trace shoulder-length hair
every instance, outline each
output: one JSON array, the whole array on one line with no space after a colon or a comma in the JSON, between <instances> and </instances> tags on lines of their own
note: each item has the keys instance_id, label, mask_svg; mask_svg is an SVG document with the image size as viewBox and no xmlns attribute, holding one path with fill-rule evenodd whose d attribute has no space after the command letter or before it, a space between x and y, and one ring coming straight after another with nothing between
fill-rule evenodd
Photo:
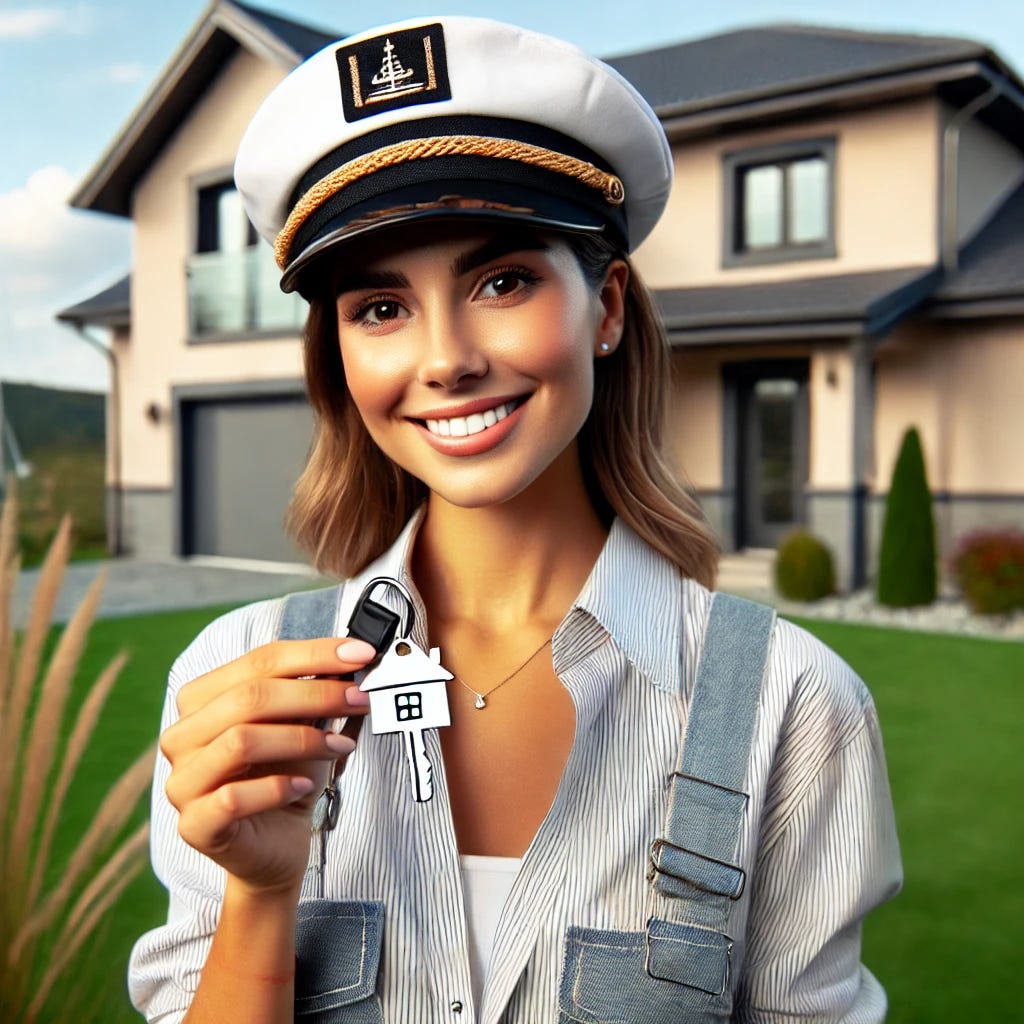
<instances>
[{"instance_id":1,"label":"shoulder-length hair","mask_svg":"<svg viewBox=\"0 0 1024 1024\"><path fill-rule=\"evenodd\" d=\"M661 449L661 433L668 396L670 370L667 338L647 290L630 264L623 336L614 353L596 359L593 406L578 438L579 457L590 500L606 526L615 515L684 574L709 587L714 584L720 548L699 507L664 460ZM428 498L426 486L383 454L368 434L347 388L339 348L335 305L330 288L312 289L304 337L304 360L307 391L314 412L315 430L308 462L296 485L286 519L286 527L321 572L347 579L391 546L412 514ZM591 287L599 287L612 260L629 259L600 237L566 234L565 238Z\"/></svg>"}]
</instances>

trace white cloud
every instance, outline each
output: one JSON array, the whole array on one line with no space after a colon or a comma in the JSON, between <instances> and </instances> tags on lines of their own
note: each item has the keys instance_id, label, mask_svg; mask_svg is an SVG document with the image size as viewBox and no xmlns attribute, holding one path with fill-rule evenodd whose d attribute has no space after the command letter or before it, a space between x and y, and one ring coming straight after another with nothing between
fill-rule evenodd
<instances>
[{"instance_id":1,"label":"white cloud","mask_svg":"<svg viewBox=\"0 0 1024 1024\"><path fill-rule=\"evenodd\" d=\"M130 267L130 225L124 220L72 211L66 204L76 180L65 168L50 166L35 171L22 186L0 195L0 378L31 381L58 386L98 389L106 386L106 364L76 337L71 329L54 321L55 313L86 298L116 281Z\"/></svg>"},{"instance_id":2,"label":"white cloud","mask_svg":"<svg viewBox=\"0 0 1024 1024\"><path fill-rule=\"evenodd\" d=\"M94 10L89 4L80 3L68 8L61 8L50 6L39 6L0 10L0 39L33 39L57 32L81 35L90 32L94 21Z\"/></svg>"},{"instance_id":3,"label":"white cloud","mask_svg":"<svg viewBox=\"0 0 1024 1024\"><path fill-rule=\"evenodd\" d=\"M24 39L37 37L57 29L63 20L62 12L54 8L24 8L17 10L0 11L0 38Z\"/></svg>"},{"instance_id":4,"label":"white cloud","mask_svg":"<svg viewBox=\"0 0 1024 1024\"><path fill-rule=\"evenodd\" d=\"M112 64L108 69L108 79L115 84L133 84L146 77L146 68L138 62Z\"/></svg>"}]
</instances>

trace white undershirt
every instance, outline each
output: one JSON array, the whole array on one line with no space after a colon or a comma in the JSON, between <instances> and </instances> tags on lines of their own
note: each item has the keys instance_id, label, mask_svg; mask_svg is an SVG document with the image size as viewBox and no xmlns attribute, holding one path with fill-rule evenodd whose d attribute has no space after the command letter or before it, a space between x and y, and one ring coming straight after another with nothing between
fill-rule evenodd
<instances>
[{"instance_id":1,"label":"white undershirt","mask_svg":"<svg viewBox=\"0 0 1024 1024\"><path fill-rule=\"evenodd\" d=\"M467 921L471 978L475 1005L479 1014L482 992L487 975L497 927L501 913L520 867L521 858L468 855L461 855L460 859Z\"/></svg>"}]
</instances>

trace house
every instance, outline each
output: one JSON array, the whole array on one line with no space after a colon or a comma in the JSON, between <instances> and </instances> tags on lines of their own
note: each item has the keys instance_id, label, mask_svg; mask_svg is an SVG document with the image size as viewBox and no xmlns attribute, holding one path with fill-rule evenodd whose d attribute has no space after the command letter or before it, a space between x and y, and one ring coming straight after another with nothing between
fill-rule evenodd
<instances>
[{"instance_id":1,"label":"house","mask_svg":"<svg viewBox=\"0 0 1024 1024\"><path fill-rule=\"evenodd\" d=\"M863 584L875 566L885 496L903 431L913 424L921 431L943 551L968 529L996 523L1024 525L1024 282L1024 85L992 50L968 40L785 26L744 29L611 60L655 106L674 148L677 177L666 215L635 257L661 308L673 347L673 401L666 436L669 457L688 478L726 549L773 546L790 527L803 523L830 543L843 586ZM211 554L294 559L279 521L308 443L310 423L301 395L298 334L302 301L276 291L273 262L245 220L230 180L234 148L259 101L290 68L335 37L230 0L215 0L73 199L74 206L133 218L136 234L129 329L113 336L119 376L120 468L127 545L139 554Z\"/></svg>"}]
</instances>

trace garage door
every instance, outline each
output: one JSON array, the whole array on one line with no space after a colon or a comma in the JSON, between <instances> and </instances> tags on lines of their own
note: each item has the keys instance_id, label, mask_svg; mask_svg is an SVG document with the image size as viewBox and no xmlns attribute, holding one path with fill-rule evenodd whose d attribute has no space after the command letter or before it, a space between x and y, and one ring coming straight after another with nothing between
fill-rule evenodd
<instances>
[{"instance_id":1,"label":"garage door","mask_svg":"<svg viewBox=\"0 0 1024 1024\"><path fill-rule=\"evenodd\" d=\"M305 462L312 431L312 414L303 396L283 395L223 400L193 400L181 402L182 452L182 553L293 562L306 560L284 534L282 523L294 484Z\"/></svg>"}]
</instances>

